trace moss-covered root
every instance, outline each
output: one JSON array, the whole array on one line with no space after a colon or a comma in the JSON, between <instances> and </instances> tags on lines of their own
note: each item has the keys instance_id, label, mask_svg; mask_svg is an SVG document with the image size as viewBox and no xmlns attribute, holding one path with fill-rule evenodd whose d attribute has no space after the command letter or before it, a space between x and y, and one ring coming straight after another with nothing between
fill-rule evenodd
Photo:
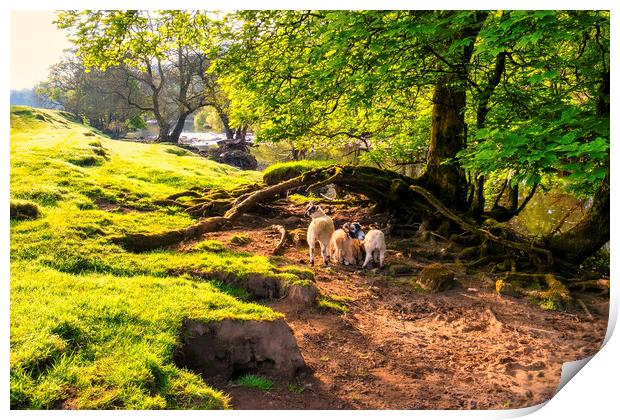
<instances>
[{"instance_id":1,"label":"moss-covered root","mask_svg":"<svg viewBox=\"0 0 620 420\"><path fill-rule=\"evenodd\" d=\"M229 220L223 217L210 217L201 222L184 229L180 229L164 232L148 234L128 234L122 237L113 238L112 242L123 247L125 249L134 252L143 252L172 245L186 240L195 238L205 233L223 230L231 227Z\"/></svg>"},{"instance_id":2,"label":"moss-covered root","mask_svg":"<svg viewBox=\"0 0 620 420\"><path fill-rule=\"evenodd\" d=\"M496 290L499 295L520 296L527 296L533 299L542 307L546 309L560 309L565 308L573 303L573 299L566 285L551 274L510 273L503 279L496 281ZM546 290L542 290L546 284Z\"/></svg>"}]
</instances>

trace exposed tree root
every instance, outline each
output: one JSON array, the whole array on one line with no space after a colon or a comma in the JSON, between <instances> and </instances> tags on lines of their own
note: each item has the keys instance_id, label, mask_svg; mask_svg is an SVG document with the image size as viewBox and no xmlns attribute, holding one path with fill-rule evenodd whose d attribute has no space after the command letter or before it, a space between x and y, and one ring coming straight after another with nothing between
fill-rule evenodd
<instances>
[{"instance_id":1,"label":"exposed tree root","mask_svg":"<svg viewBox=\"0 0 620 420\"><path fill-rule=\"evenodd\" d=\"M516 271L518 261L525 261L534 265L539 272L547 272L552 267L575 273L575 267L560 259L555 259L549 250L518 236L515 232L492 219L487 219L483 225L453 212L426 189L415 184L419 181L391 171L368 167L348 165L334 165L308 171L299 176L271 186L256 184L243 185L231 191L221 189L209 190L192 189L175 194L168 198L170 204L189 206L184 210L197 217L212 216L187 228L152 234L130 234L113 240L129 250L140 252L170 245L200 236L204 233L229 228L245 213L265 203L276 200L289 191L302 188L312 190L328 184L333 184L352 193L362 195L383 208L389 209L402 218L418 218L418 220L440 214L443 220L450 221L468 233L472 243L475 237L482 244L463 253L459 257L477 260L467 265L473 266L496 261L499 269ZM280 242L273 253L281 252L290 235L275 226L281 235ZM445 240L449 235L442 231L431 234ZM180 197L192 197L188 202L179 202ZM500 246L490 246L491 242Z\"/></svg>"},{"instance_id":2,"label":"exposed tree root","mask_svg":"<svg viewBox=\"0 0 620 420\"><path fill-rule=\"evenodd\" d=\"M589 320L593 320L594 318L591 313L588 309L584 302L580 299L575 299L575 301L579 304L586 314Z\"/></svg>"},{"instance_id":3,"label":"exposed tree root","mask_svg":"<svg viewBox=\"0 0 620 420\"><path fill-rule=\"evenodd\" d=\"M278 243L275 248L272 252L275 255L279 255L283 250L288 238L288 235L286 230L284 226L280 225L273 225L270 227L274 230L278 231L280 234L280 238Z\"/></svg>"},{"instance_id":4,"label":"exposed tree root","mask_svg":"<svg viewBox=\"0 0 620 420\"><path fill-rule=\"evenodd\" d=\"M128 250L134 252L142 252L168 246L190 239L195 238L205 233L227 229L232 227L229 220L223 217L212 217L204 220L187 228L158 233L144 234L136 233L132 234L128 234L122 237L113 238L112 242L119 245Z\"/></svg>"},{"instance_id":5,"label":"exposed tree root","mask_svg":"<svg viewBox=\"0 0 620 420\"><path fill-rule=\"evenodd\" d=\"M544 258L547 267L553 266L553 257L550 251L536 246L532 244L510 240L496 235L489 230L484 229L475 223L464 218L456 215L428 191L418 186L412 185L408 188L422 196L436 209L445 217L464 229L481 237L509 248L525 252L531 256L534 261L540 261L540 255ZM497 222L493 227L497 228ZM502 229L508 230L506 227Z\"/></svg>"}]
</instances>

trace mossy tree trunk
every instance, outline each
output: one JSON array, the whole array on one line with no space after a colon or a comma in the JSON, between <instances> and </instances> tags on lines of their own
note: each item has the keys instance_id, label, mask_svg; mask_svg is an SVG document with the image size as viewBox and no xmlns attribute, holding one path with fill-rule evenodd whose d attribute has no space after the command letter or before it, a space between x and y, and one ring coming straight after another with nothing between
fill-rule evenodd
<instances>
[{"instance_id":1,"label":"mossy tree trunk","mask_svg":"<svg viewBox=\"0 0 620 420\"><path fill-rule=\"evenodd\" d=\"M547 239L547 245L554 255L564 259L572 263L577 265L600 249L610 238L610 193L609 174L605 179L594 196L592 205L586 214L577 225L565 232Z\"/></svg>"},{"instance_id":2,"label":"mossy tree trunk","mask_svg":"<svg viewBox=\"0 0 620 420\"><path fill-rule=\"evenodd\" d=\"M432 99L433 106L432 113L431 133L428 152L426 171L420 179L420 184L428 190L446 205L458 211L465 211L467 207L467 199L468 185L464 170L458 163L449 163L466 145L467 128L464 118L466 103L466 90L468 82L468 67L474 48L474 42L488 13L484 12L476 12L470 25L456 34L452 42L470 39L470 43L464 46L462 51L455 63L450 63L444 58L440 57L441 65L438 69L446 73L437 80Z\"/></svg>"}]
</instances>

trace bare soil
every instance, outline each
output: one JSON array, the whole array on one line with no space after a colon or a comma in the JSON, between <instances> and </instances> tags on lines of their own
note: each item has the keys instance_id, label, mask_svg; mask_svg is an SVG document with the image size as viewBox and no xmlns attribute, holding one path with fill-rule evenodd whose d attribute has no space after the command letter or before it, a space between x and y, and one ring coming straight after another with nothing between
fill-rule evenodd
<instances>
[{"instance_id":1,"label":"bare soil","mask_svg":"<svg viewBox=\"0 0 620 420\"><path fill-rule=\"evenodd\" d=\"M502 275L467 271L463 265L451 258L449 242L404 241L408 245L394 250L399 238L387 236L387 267L382 270L340 266L314 266L315 282L322 295L344 302L348 309L345 313L318 307L306 308L292 307L283 300L260 302L285 314L309 371L293 381L276 380L273 390L264 391L243 387L231 381L222 381L212 384L230 395L234 409L489 409L520 408L538 404L551 398L559 382L562 363L592 356L600 347L606 331L609 305L608 297L591 294L578 294L594 316L592 320L578 307L560 311L546 311L524 298L500 296L494 290L494 280ZM268 227L273 224L285 225L287 229L306 226L302 206L282 205L261 210L268 217L246 216L236 230L206 234L204 238L217 239L234 249L269 256L279 240L279 234ZM456 288L436 294L423 293L415 284L415 270L439 261L455 272ZM346 221L360 221L365 227L379 219L364 209L337 208L332 213L337 228ZM308 265L307 249L288 246L282 257L273 258L279 264ZM243 245L230 245L229 238L241 232L249 235L253 241ZM414 267L414 274L396 275L389 267L403 264Z\"/></svg>"}]
</instances>

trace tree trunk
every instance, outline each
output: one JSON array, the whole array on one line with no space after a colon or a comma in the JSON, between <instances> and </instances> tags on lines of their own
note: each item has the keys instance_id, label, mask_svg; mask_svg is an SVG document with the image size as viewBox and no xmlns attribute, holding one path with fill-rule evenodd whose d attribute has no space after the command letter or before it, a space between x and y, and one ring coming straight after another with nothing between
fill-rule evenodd
<instances>
[{"instance_id":1,"label":"tree trunk","mask_svg":"<svg viewBox=\"0 0 620 420\"><path fill-rule=\"evenodd\" d=\"M432 122L426 172L423 176L423 185L446 205L459 211L465 208L467 197L467 183L463 169L457 163L443 164L446 159L455 158L457 153L465 147L465 130L463 118L463 113L465 106L465 90L457 89L450 85L450 77L446 77L437 82L433 96Z\"/></svg>"},{"instance_id":2,"label":"tree trunk","mask_svg":"<svg viewBox=\"0 0 620 420\"><path fill-rule=\"evenodd\" d=\"M576 226L565 232L547 239L549 249L556 255L574 264L578 264L601 248L610 238L610 176L608 171L605 178L594 195L592 205L586 214ZM602 77L597 106L597 112L599 116L608 118L610 114L610 74L607 70Z\"/></svg>"},{"instance_id":3,"label":"tree trunk","mask_svg":"<svg viewBox=\"0 0 620 420\"><path fill-rule=\"evenodd\" d=\"M170 126L168 122L166 121L162 121L158 120L158 124L159 130L157 141L162 142L166 142L170 141Z\"/></svg>"},{"instance_id":4,"label":"tree trunk","mask_svg":"<svg viewBox=\"0 0 620 420\"><path fill-rule=\"evenodd\" d=\"M455 162L446 163L447 160L456 158L457 153L465 147L466 141L466 125L464 119L464 113L466 105L466 89L468 77L467 65L469 64L474 48L474 41L489 12L474 12L472 23L465 29L459 32L452 41L456 41L471 38L472 42L464 47L457 63L450 65L449 71L437 81L433 95L432 121L426 171L420 179L422 185L446 205L458 211L465 211L467 207L467 194L468 186L465 173L459 164Z\"/></svg>"},{"instance_id":5,"label":"tree trunk","mask_svg":"<svg viewBox=\"0 0 620 420\"><path fill-rule=\"evenodd\" d=\"M230 127L230 123L228 115L222 110L218 108L216 108L216 110L224 128L225 133L227 141L228 140L233 140L234 138L234 132L232 128Z\"/></svg>"},{"instance_id":6,"label":"tree trunk","mask_svg":"<svg viewBox=\"0 0 620 420\"><path fill-rule=\"evenodd\" d=\"M174 143L178 143L181 134L185 124L185 122L189 114L189 112L182 112L179 117L176 124L175 123L175 127L169 137L169 141L170 141Z\"/></svg>"},{"instance_id":7,"label":"tree trunk","mask_svg":"<svg viewBox=\"0 0 620 420\"><path fill-rule=\"evenodd\" d=\"M610 238L610 192L609 175L608 175L595 194L593 200L592 206L576 226L565 232L554 236L547 240L547 245L554 255L574 264L578 264L588 257L592 255L602 247Z\"/></svg>"}]
</instances>

